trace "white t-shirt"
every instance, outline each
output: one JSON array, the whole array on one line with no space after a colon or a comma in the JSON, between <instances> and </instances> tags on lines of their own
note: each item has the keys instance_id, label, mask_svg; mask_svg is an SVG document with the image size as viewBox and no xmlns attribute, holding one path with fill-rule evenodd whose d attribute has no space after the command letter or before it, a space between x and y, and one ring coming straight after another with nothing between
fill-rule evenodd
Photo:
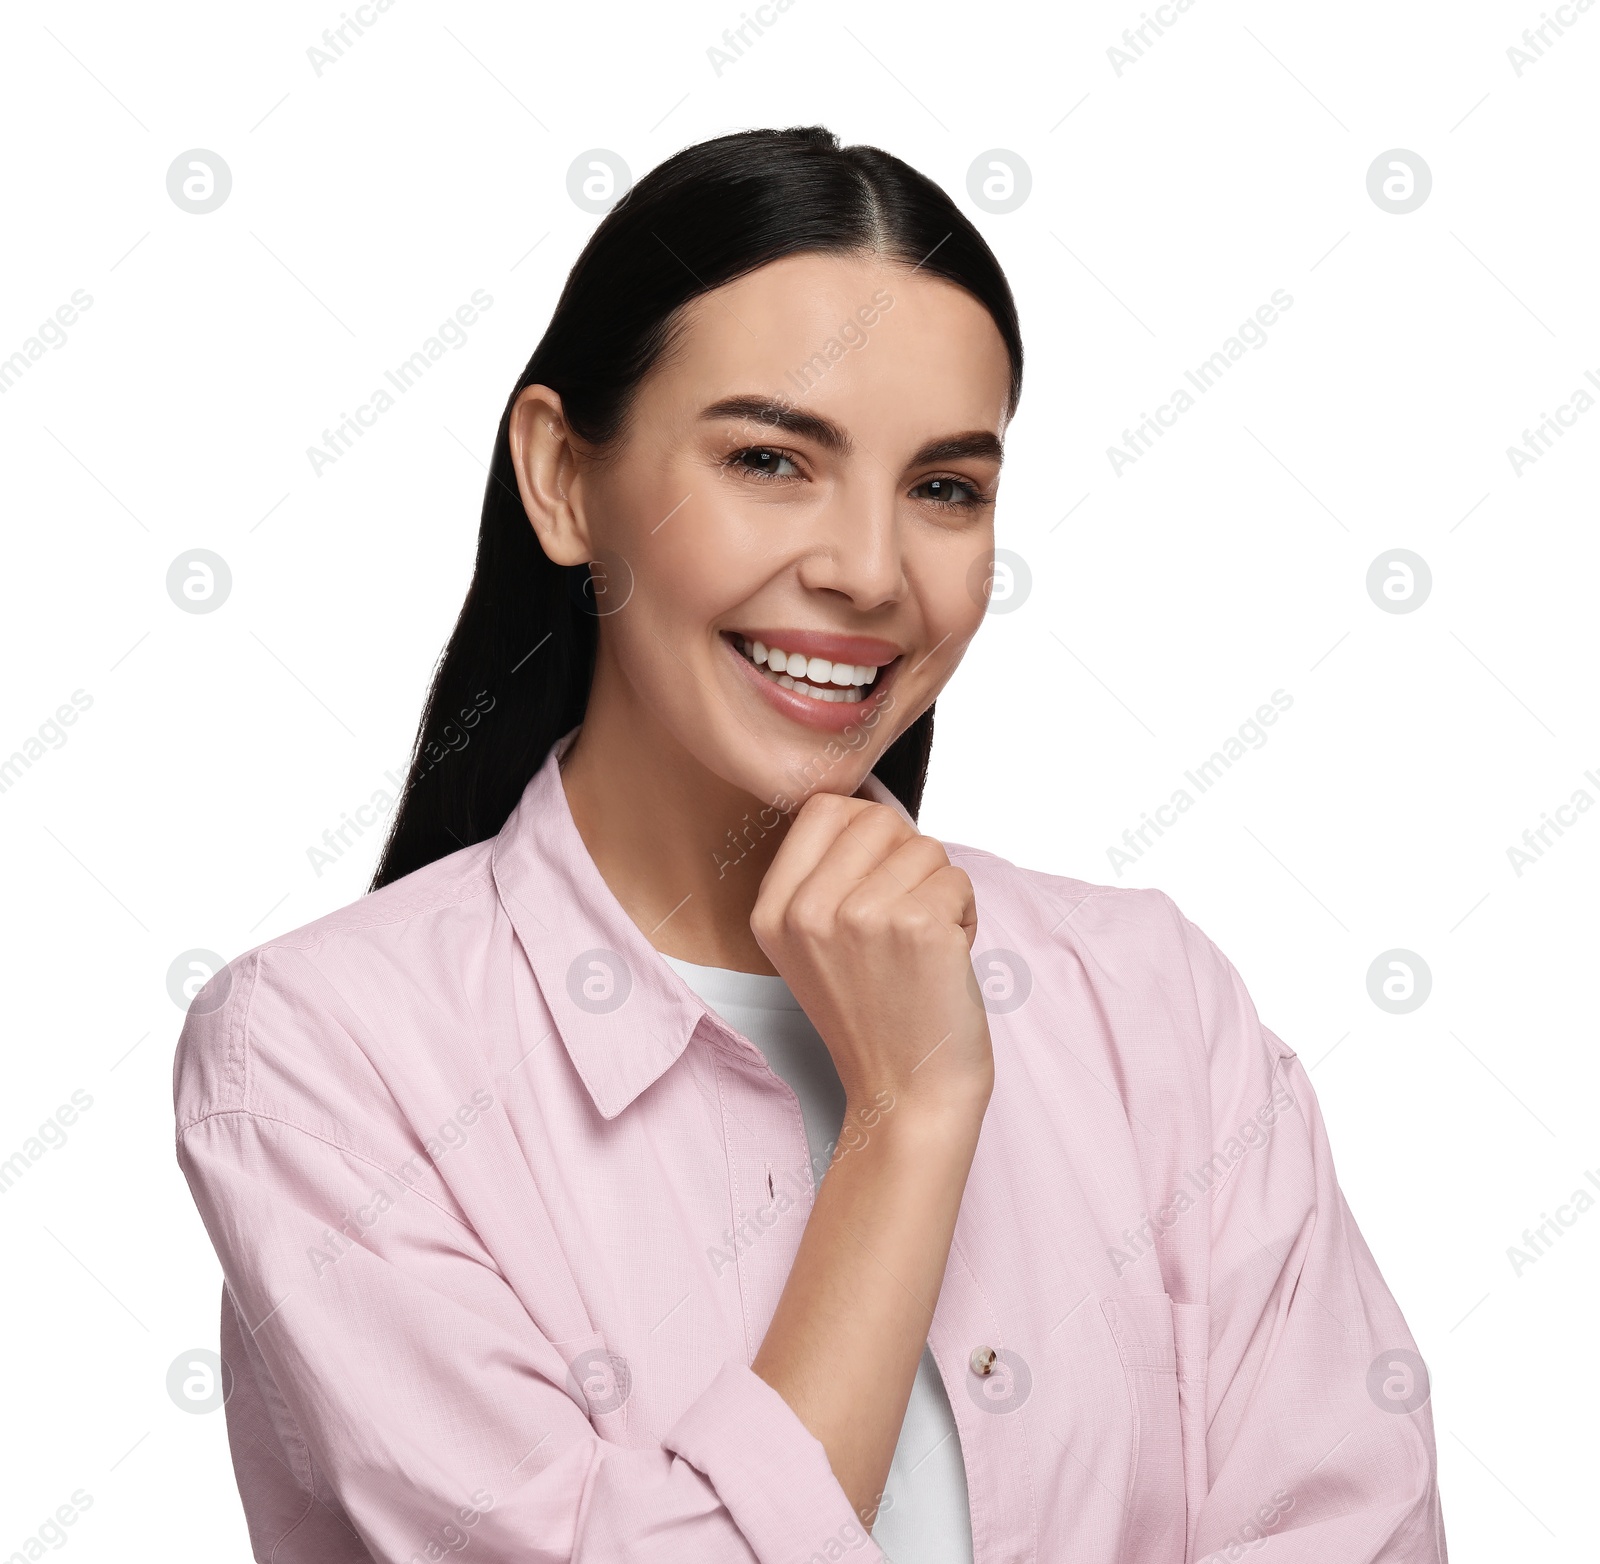
<instances>
[{"instance_id":1,"label":"white t-shirt","mask_svg":"<svg viewBox=\"0 0 1600 1564\"><path fill-rule=\"evenodd\" d=\"M965 1469L948 1396L932 1354L924 1347L872 1537L887 1558L900 1564L972 1564L973 1555ZM827 1168L843 1119L846 1097L828 1050L782 977L701 966L666 956L662 957L705 1003L758 1048L774 1071L795 1092L801 1108L815 1179Z\"/></svg>"}]
</instances>

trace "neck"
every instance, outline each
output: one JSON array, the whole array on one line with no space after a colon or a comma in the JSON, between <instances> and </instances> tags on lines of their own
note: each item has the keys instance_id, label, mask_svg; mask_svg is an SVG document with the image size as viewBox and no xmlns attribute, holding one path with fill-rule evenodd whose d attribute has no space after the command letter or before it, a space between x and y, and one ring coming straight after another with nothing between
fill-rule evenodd
<instances>
[{"instance_id":1,"label":"neck","mask_svg":"<svg viewBox=\"0 0 1600 1564\"><path fill-rule=\"evenodd\" d=\"M769 829L760 824L777 813L759 799L707 770L631 693L622 679L607 679L600 669L579 736L563 758L561 779L575 826L598 871L627 914L658 951L697 964L772 975L776 970L753 937L749 920L764 875L788 829L789 819L780 815Z\"/></svg>"}]
</instances>

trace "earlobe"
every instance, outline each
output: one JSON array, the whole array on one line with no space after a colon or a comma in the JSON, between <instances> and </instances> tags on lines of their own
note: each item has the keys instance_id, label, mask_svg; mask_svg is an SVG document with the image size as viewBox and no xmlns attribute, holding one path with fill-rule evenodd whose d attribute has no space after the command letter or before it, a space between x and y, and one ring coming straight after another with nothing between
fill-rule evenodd
<instances>
[{"instance_id":1,"label":"earlobe","mask_svg":"<svg viewBox=\"0 0 1600 1564\"><path fill-rule=\"evenodd\" d=\"M558 393L543 385L525 387L512 408L508 431L511 459L523 508L545 554L556 564L573 565L586 563L593 555L573 480L578 458L575 440L566 422Z\"/></svg>"}]
</instances>

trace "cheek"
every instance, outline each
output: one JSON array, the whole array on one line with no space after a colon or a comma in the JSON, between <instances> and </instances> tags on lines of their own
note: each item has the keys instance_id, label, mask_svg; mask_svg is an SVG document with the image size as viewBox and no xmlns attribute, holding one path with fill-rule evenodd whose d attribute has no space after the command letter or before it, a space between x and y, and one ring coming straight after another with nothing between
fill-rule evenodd
<instances>
[{"instance_id":1,"label":"cheek","mask_svg":"<svg viewBox=\"0 0 1600 1564\"><path fill-rule=\"evenodd\" d=\"M922 607L929 644L948 638L946 645L959 653L982 626L987 615L986 585L993 573L995 598L1002 598L1012 589L1011 573L1003 563L997 567L993 561L992 526L970 527L956 534L931 540L907 552L907 573Z\"/></svg>"},{"instance_id":2,"label":"cheek","mask_svg":"<svg viewBox=\"0 0 1600 1564\"><path fill-rule=\"evenodd\" d=\"M627 593L626 602L600 618L600 633L636 688L655 692L687 682L698 687L688 670L697 672L710 644L709 627L759 590L773 572L770 531L753 525L747 509L699 473L669 475L665 481L644 483L608 496L608 524L597 538L611 575Z\"/></svg>"}]
</instances>

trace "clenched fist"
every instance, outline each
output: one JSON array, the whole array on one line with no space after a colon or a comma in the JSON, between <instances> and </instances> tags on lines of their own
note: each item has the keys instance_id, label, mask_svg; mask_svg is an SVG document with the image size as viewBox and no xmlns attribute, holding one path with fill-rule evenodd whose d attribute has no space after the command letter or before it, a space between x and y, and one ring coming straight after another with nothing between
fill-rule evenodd
<instances>
[{"instance_id":1,"label":"clenched fist","mask_svg":"<svg viewBox=\"0 0 1600 1564\"><path fill-rule=\"evenodd\" d=\"M886 1091L896 1104L920 1106L938 1114L975 1112L981 1116L993 1085L993 1057L986 1015L973 980L970 953L977 926L973 887L965 871L951 865L941 843L920 833L890 807L862 799L819 792L803 804L762 882L750 924L762 949L787 982L830 1051L851 1108L882 1100Z\"/></svg>"}]
</instances>

